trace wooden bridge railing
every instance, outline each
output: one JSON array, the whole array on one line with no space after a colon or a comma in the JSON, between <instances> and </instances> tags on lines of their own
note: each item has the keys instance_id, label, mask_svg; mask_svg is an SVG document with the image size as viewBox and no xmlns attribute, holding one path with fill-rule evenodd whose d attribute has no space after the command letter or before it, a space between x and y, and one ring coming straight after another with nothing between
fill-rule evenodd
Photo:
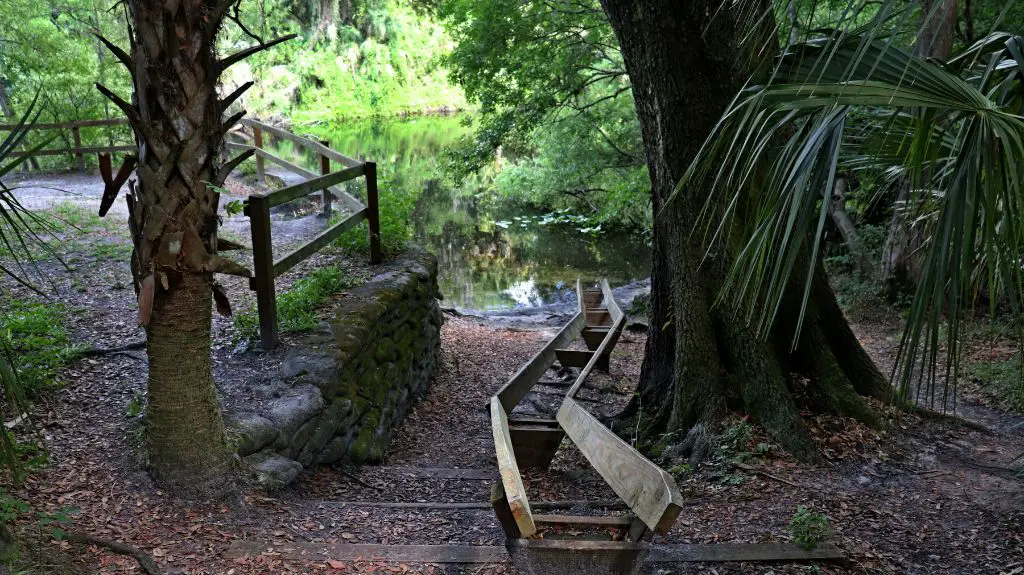
<instances>
[{"instance_id":1,"label":"wooden bridge railing","mask_svg":"<svg viewBox=\"0 0 1024 575\"><path fill-rule=\"evenodd\" d=\"M256 292L261 340L265 348L275 347L279 340L276 307L275 279L326 246L335 239L364 220L368 221L371 264L382 260L381 252L376 164L350 158L320 143L254 119L242 119L238 124L252 129L252 145L229 141L225 143L229 150L254 150L257 178L260 183L265 182L265 161L269 161L308 180L267 193L249 195L243 211L250 219L255 276L250 280L250 289ZM333 200L336 196L347 212L347 216L306 243L278 259L274 259L270 218L270 208L316 193L321 193L325 218L331 216ZM69 148L45 149L35 152L36 156L69 155L76 158L79 171L85 171L84 155L136 151L136 145L82 147L81 128L128 125L127 119L88 120L60 123L35 123L30 130L70 130L74 146ZM315 173L275 155L264 148L264 133L286 140L319 154L320 174ZM361 177L366 179L366 200L365 204L337 186L342 183ZM18 129L19 125L0 124L0 131ZM340 165L342 170L331 172L331 161ZM24 156L25 152L14 152L14 157Z\"/></svg>"},{"instance_id":2,"label":"wooden bridge railing","mask_svg":"<svg viewBox=\"0 0 1024 575\"><path fill-rule=\"evenodd\" d=\"M375 264L381 261L380 231L376 166L375 162L364 162L347 157L323 144L255 120L243 119L240 124L253 129L253 145L231 142L226 143L229 149L254 151L258 178L261 182L265 180L265 161L269 161L309 180L262 194L253 194L245 201L244 212L250 219L254 267L254 277L250 279L250 288L256 292L261 343L265 349L275 347L279 342L279 328L277 319L275 279L329 244L335 239L364 220L368 221L370 261ZM307 242L278 259L274 259L270 214L271 208L318 192L322 195L324 216L330 216L332 209L332 199L336 196L349 213L346 217ZM320 158L320 176L275 155L263 148L264 132L288 140L317 153ZM363 176L366 181L366 201L365 205L337 185ZM331 160L344 166L340 171L331 172Z\"/></svg>"},{"instance_id":3,"label":"wooden bridge railing","mask_svg":"<svg viewBox=\"0 0 1024 575\"><path fill-rule=\"evenodd\" d=\"M128 125L128 121L122 117L115 119L104 119L84 120L62 123L36 123L31 125L31 130L47 131L52 130L70 130L73 146L68 148L43 149L35 152L32 156L45 156L68 155L75 159L77 169L81 172L85 172L85 154L94 154L137 151L136 145L82 146L81 129L87 128ZM11 131L19 128L19 124L0 124L0 131ZM18 157L25 156L26 152L13 152L11 156Z\"/></svg>"}]
</instances>

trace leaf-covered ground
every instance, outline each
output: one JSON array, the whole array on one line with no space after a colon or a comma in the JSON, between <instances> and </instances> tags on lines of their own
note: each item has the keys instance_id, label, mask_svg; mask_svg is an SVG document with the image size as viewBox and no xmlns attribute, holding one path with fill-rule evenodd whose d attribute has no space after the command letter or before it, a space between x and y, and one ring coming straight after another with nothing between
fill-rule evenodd
<instances>
[{"instance_id":1,"label":"leaf-covered ground","mask_svg":"<svg viewBox=\"0 0 1024 575\"><path fill-rule=\"evenodd\" d=\"M48 517L72 507L70 528L135 545L150 553L167 573L248 575L287 573L363 573L367 572L480 573L514 572L512 565L445 566L359 561L290 561L274 547L290 541L413 544L500 545L504 537L488 509L394 509L360 506L355 502L488 502L489 480L419 477L407 470L429 468L495 470L485 401L552 333L550 329L501 327L451 315L443 329L442 367L434 384L397 433L384 466L355 469L321 469L280 493L267 494L240 479L235 492L217 501L183 501L154 487L146 473L138 406L144 404L145 356L134 350L79 359L60 370L61 388L37 400L34 421L50 459L13 493ZM779 451L770 440L737 419L729 429L729 440L695 476L672 464L687 503L670 535L655 542L686 543L790 541L790 522L799 505L828 517L831 540L849 554L847 563L811 565L658 565L671 573L1018 573L1024 565L1024 485L1013 469L1013 459L1024 451L1024 429L1018 420L980 402L981 395L968 395L960 414L982 425L975 427L887 412L885 428L875 431L848 420L807 415L826 460L820 466L801 465ZM65 305L70 341L92 347L113 347L138 338L130 273L118 252L71 241L67 258L71 273L49 262L56 300ZM26 548L24 562L31 573L141 573L135 560L102 549L52 540L52 527L26 514L18 524ZM526 473L531 501L605 500L614 498L573 446L565 443L550 471ZM594 413L610 413L628 401L639 372L644 345L643 334L626 334L612 357L612 374L591 380L597 388L583 393ZM236 346L230 320L215 320L214 366L223 391L279 364L281 352L266 354ZM879 323L856 326L865 344L882 366L890 364L898 332L892 325ZM557 408L558 387L529 396L522 409L543 415ZM249 557L228 558L225 551L239 539L264 542L267 550ZM241 309L252 304L242 285L229 286ZM327 254L309 266L341 263L337 254ZM353 276L366 271L359 264L347 262Z\"/></svg>"}]
</instances>

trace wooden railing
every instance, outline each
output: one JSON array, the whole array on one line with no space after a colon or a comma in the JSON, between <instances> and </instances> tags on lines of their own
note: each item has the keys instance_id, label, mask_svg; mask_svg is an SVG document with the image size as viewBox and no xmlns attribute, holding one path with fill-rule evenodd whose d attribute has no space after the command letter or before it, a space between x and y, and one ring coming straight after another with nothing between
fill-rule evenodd
<instances>
[{"instance_id":1,"label":"wooden railing","mask_svg":"<svg viewBox=\"0 0 1024 575\"><path fill-rule=\"evenodd\" d=\"M230 150L253 150L259 184L265 183L265 161L270 162L307 179L303 182L270 192L250 195L245 202L244 212L250 219L254 267L254 277L250 279L250 289L256 292L258 310L260 338L265 349L276 346L279 340L276 304L275 279L326 246L335 239L364 220L368 221L370 261L375 264L382 260L381 252L376 164L350 158L321 143L291 133L286 130L251 119L242 119L239 124L252 130L251 145L227 140L226 147ZM274 259L270 214L271 208L316 193L321 193L325 218L331 216L333 199L337 197L347 213L346 217L309 241L278 259ZM30 130L70 130L74 146L69 148L45 149L35 152L35 156L68 155L76 158L79 171L85 171L84 154L137 151L136 145L82 147L81 128L128 125L128 120L122 119L82 120L64 123L34 123ZM315 173L275 155L264 148L264 134L294 143L319 155L320 174ZM360 177L366 179L366 200L365 204L337 186ZM0 125L0 131L20 129L20 124ZM332 173L332 161L343 168ZM25 152L14 152L15 157L25 156ZM233 136L246 136L234 130Z\"/></svg>"},{"instance_id":2,"label":"wooden railing","mask_svg":"<svg viewBox=\"0 0 1024 575\"><path fill-rule=\"evenodd\" d=\"M136 151L137 147L133 145L82 146L81 129L87 128L128 125L128 121L124 118L111 119L82 120L64 123L36 123L31 125L31 130L70 130L73 146L68 148L47 148L34 152L33 156L45 156L66 155L74 157L77 169L81 172L85 172L85 154L94 154ZM0 131L10 131L20 128L20 124L0 124ZM12 157L23 157L27 152L13 152Z\"/></svg>"},{"instance_id":3,"label":"wooden railing","mask_svg":"<svg viewBox=\"0 0 1024 575\"><path fill-rule=\"evenodd\" d=\"M254 277L250 279L250 288L256 292L261 343L265 349L275 347L279 342L279 330L276 311L275 279L315 253L364 220L368 221L370 260L373 264L381 262L380 234L376 166L375 162L363 162L343 155L325 145L255 120L244 119L240 123L253 129L253 145L228 141L228 149L253 150L255 156L258 181L265 181L265 161L269 161L309 180L270 192L250 195L245 203L244 212L250 219L254 267ZM306 196L321 191L324 216L331 216L332 200L335 195L349 213L344 219L325 230L311 240L278 259L274 259L270 214L271 208ZM320 176L267 151L264 147L263 136L265 132L318 153L320 160ZM337 185L361 177L366 177L366 201L365 205ZM342 170L331 172L331 160L342 165Z\"/></svg>"}]
</instances>

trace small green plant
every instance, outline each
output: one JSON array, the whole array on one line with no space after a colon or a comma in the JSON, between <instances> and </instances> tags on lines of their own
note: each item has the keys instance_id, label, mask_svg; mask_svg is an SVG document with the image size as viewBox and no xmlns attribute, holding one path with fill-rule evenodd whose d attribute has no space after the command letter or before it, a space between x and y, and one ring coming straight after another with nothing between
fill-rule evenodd
<instances>
[{"instance_id":1,"label":"small green plant","mask_svg":"<svg viewBox=\"0 0 1024 575\"><path fill-rule=\"evenodd\" d=\"M750 442L753 436L753 426L745 420L739 419L730 425L725 431L722 436L716 451L719 459L726 461L743 461L751 455L749 447Z\"/></svg>"},{"instance_id":2,"label":"small green plant","mask_svg":"<svg viewBox=\"0 0 1024 575\"><path fill-rule=\"evenodd\" d=\"M790 522L790 531L794 542L806 549L812 549L829 537L831 533L827 516L813 511L800 504Z\"/></svg>"},{"instance_id":3,"label":"small green plant","mask_svg":"<svg viewBox=\"0 0 1024 575\"><path fill-rule=\"evenodd\" d=\"M630 306L628 313L633 316L651 317L651 297L649 293L647 294L642 294L635 297Z\"/></svg>"},{"instance_id":4,"label":"small green plant","mask_svg":"<svg viewBox=\"0 0 1024 575\"><path fill-rule=\"evenodd\" d=\"M66 528L71 522L70 515L78 512L78 509L68 506L64 506L54 513L37 512L37 524L43 529L48 531L53 538L57 540L63 540L66 534Z\"/></svg>"},{"instance_id":5,"label":"small green plant","mask_svg":"<svg viewBox=\"0 0 1024 575\"><path fill-rule=\"evenodd\" d=\"M230 216L239 215L243 210L243 202L239 200L230 200L225 206L225 213Z\"/></svg>"},{"instance_id":6,"label":"small green plant","mask_svg":"<svg viewBox=\"0 0 1024 575\"><path fill-rule=\"evenodd\" d=\"M332 266L318 269L295 282L290 289L277 298L277 311L280 331L286 333L302 332L312 330L318 324L317 311L331 296L353 285L354 279L346 276L338 267ZM241 340L255 338L258 326L258 318L255 309L234 315L234 324L237 339Z\"/></svg>"},{"instance_id":7,"label":"small green plant","mask_svg":"<svg viewBox=\"0 0 1024 575\"><path fill-rule=\"evenodd\" d=\"M131 418L135 418L141 415L143 411L144 399L141 392L136 392L129 401L129 402L126 408L126 414Z\"/></svg>"},{"instance_id":8,"label":"small green plant","mask_svg":"<svg viewBox=\"0 0 1024 575\"><path fill-rule=\"evenodd\" d=\"M668 470L669 474L678 481L684 481L690 479L693 473L692 467L688 464L677 464Z\"/></svg>"}]
</instances>

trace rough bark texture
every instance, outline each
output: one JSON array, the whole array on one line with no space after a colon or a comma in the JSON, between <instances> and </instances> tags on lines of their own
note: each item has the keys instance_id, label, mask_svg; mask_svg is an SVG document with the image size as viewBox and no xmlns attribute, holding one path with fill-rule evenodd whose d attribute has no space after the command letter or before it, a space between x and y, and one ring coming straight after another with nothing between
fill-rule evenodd
<instances>
[{"instance_id":1,"label":"rough bark texture","mask_svg":"<svg viewBox=\"0 0 1024 575\"><path fill-rule=\"evenodd\" d=\"M861 240L856 228L849 214L846 210L846 196L849 186L845 177L838 177L835 181L834 187L828 211L835 226L841 235L858 270L864 278L871 278L875 276L875 270Z\"/></svg>"},{"instance_id":2,"label":"rough bark texture","mask_svg":"<svg viewBox=\"0 0 1024 575\"><path fill-rule=\"evenodd\" d=\"M100 87L130 120L138 143L138 182L129 195L129 223L135 247L132 259L141 323L146 324L149 370L147 411L149 462L155 477L167 486L197 493L216 486L230 462L211 369L210 342L213 272L248 273L216 255L216 243L218 195L206 182L219 185L224 181L219 156L225 128L215 86L224 65L214 57L215 37L230 3L207 0L183 0L179 2L128 1L132 27L130 49L126 54L107 44L131 72L134 88L131 103Z\"/></svg>"},{"instance_id":3,"label":"rough bark texture","mask_svg":"<svg viewBox=\"0 0 1024 575\"><path fill-rule=\"evenodd\" d=\"M768 6L760 2L721 3L717 0L602 0L603 6L617 34L633 88L652 184L652 201L655 212L652 272L652 319L638 397L624 415L639 417L643 435L654 442L668 433L671 441L678 441L693 430L703 430L729 410L745 411L797 457L813 458L816 454L800 415L796 395L820 408L874 422L874 418L862 395L884 396L885 380L858 344L836 303L822 270L816 270L814 293L799 348L790 353L794 325L780 321L770 339L759 338L728 306L713 306L729 260L721 248L713 259L700 263L705 251L699 234L690 234L705 197L698 189L684 189L674 203L665 202L718 119L768 47L775 49L768 32L748 28ZM793 318L802 293L802 282L791 293L782 316ZM813 376L808 386L795 389L793 370Z\"/></svg>"}]
</instances>

